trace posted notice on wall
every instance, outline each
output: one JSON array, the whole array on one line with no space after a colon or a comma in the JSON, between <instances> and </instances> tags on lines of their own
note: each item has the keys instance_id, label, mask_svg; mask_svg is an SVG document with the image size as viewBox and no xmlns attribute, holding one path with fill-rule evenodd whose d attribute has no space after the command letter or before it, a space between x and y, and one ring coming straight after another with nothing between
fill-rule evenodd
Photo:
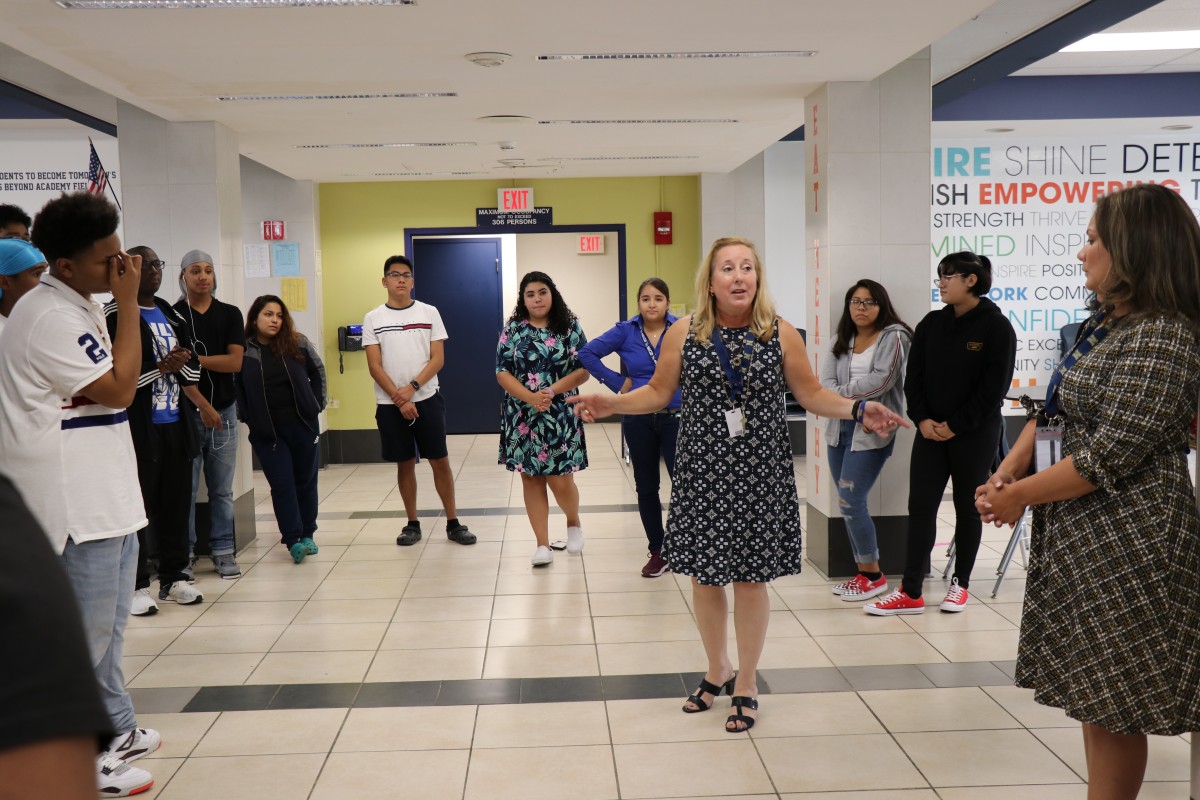
<instances>
[{"instance_id":1,"label":"posted notice on wall","mask_svg":"<svg viewBox=\"0 0 1200 800\"><path fill-rule=\"evenodd\" d=\"M1007 316L1017 333L1016 387L1045 385L1058 361L1059 333L1063 326L1086 319L1089 293L1077 254L1085 241L1088 224L1099 196L1139 183L1159 183L1181 194L1195 213L1200 207L1200 137L1127 137L1064 138L1058 137L973 140L934 138L932 150L931 279L941 258L967 249L992 260L993 285L989 296ZM942 306L936 287L930 296L933 309Z\"/></svg>"},{"instance_id":2,"label":"posted notice on wall","mask_svg":"<svg viewBox=\"0 0 1200 800\"><path fill-rule=\"evenodd\" d=\"M280 280L280 295L290 312L308 311L307 300L307 283L305 278L291 277Z\"/></svg>"},{"instance_id":3,"label":"posted notice on wall","mask_svg":"<svg viewBox=\"0 0 1200 800\"><path fill-rule=\"evenodd\" d=\"M243 248L244 270L246 278L266 278L271 276L270 251L269 244L245 244Z\"/></svg>"},{"instance_id":4,"label":"posted notice on wall","mask_svg":"<svg viewBox=\"0 0 1200 800\"><path fill-rule=\"evenodd\" d=\"M277 276L288 277L300 275L300 261L299 244L294 241L278 241L270 243L271 258L273 274Z\"/></svg>"}]
</instances>

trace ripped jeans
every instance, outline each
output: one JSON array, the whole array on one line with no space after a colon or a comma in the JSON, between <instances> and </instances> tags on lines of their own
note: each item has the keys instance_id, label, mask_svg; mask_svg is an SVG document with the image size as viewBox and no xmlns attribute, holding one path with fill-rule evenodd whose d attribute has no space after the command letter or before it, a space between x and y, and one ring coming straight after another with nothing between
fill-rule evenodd
<instances>
[{"instance_id":1,"label":"ripped jeans","mask_svg":"<svg viewBox=\"0 0 1200 800\"><path fill-rule=\"evenodd\" d=\"M869 513L867 499L886 461L894 450L895 438L881 449L851 452L854 429L854 423L848 419L840 422L839 446L827 446L829 467L839 495L839 510L845 521L855 561L860 564L877 562L879 555L875 525Z\"/></svg>"}]
</instances>

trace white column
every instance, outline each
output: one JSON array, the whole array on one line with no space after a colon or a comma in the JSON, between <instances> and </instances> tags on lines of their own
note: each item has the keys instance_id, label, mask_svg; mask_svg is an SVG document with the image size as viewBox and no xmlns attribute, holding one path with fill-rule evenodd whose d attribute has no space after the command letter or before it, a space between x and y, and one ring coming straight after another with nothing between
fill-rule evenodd
<instances>
[{"instance_id":1,"label":"white column","mask_svg":"<svg viewBox=\"0 0 1200 800\"><path fill-rule=\"evenodd\" d=\"M814 371L829 352L846 289L862 277L884 284L900 316L913 327L929 309L929 185L931 100L929 51L924 50L872 81L825 84L806 98L806 214L808 347ZM824 443L824 421L809 415L807 460L808 556L822 570L838 576L851 574L854 567L828 469ZM885 571L896 572L896 556L902 557L907 516L908 466L913 432L901 431L894 451L872 493L869 506L877 524Z\"/></svg>"}]
</instances>

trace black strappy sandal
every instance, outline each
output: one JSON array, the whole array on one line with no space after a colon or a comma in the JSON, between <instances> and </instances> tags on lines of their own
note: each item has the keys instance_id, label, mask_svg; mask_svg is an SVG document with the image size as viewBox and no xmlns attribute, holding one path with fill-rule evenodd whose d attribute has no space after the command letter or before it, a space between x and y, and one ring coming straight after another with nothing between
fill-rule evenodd
<instances>
[{"instance_id":1,"label":"black strappy sandal","mask_svg":"<svg viewBox=\"0 0 1200 800\"><path fill-rule=\"evenodd\" d=\"M702 699L702 694L712 694L715 700L723 692L732 695L734 687L735 676L729 679L725 684L719 686L713 684L702 678L699 683L699 687L694 694L688 696L687 701L695 705L695 708L690 708L685 704L681 709L686 713L697 713L708 710L711 706Z\"/></svg>"},{"instance_id":2,"label":"black strappy sandal","mask_svg":"<svg viewBox=\"0 0 1200 800\"><path fill-rule=\"evenodd\" d=\"M747 716L741 712L745 709L757 711L759 707L758 698L743 696L731 696L732 707L736 711L727 718L726 731L730 733L740 733L749 731L756 722L756 718ZM736 726L731 729L730 724ZM736 727L743 724L745 727Z\"/></svg>"}]
</instances>

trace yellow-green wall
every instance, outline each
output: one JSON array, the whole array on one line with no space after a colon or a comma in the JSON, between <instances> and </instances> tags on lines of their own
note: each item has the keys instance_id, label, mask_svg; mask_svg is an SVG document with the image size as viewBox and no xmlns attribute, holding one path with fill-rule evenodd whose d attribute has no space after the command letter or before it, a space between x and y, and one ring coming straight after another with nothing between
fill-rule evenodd
<instances>
[{"instance_id":1,"label":"yellow-green wall","mask_svg":"<svg viewBox=\"0 0 1200 800\"><path fill-rule=\"evenodd\" d=\"M339 404L327 412L331 430L373 429L375 404L372 383L362 354L346 354L344 375L336 370L337 327L362 320L364 313L387 299L380 283L385 257L403 252L405 228L475 227L475 208L496 206L497 188L519 185L532 188L537 206L552 206L555 225L625 224L626 228L626 258L629 314L637 310L633 291L643 279L657 274L675 289L673 300L691 305L692 280L701 257L699 179L694 176L670 177L569 179L439 182L353 183L322 184L319 189L323 311L329 378L329 396ZM674 245L656 247L653 243L653 211L668 210L673 213Z\"/></svg>"}]
</instances>

